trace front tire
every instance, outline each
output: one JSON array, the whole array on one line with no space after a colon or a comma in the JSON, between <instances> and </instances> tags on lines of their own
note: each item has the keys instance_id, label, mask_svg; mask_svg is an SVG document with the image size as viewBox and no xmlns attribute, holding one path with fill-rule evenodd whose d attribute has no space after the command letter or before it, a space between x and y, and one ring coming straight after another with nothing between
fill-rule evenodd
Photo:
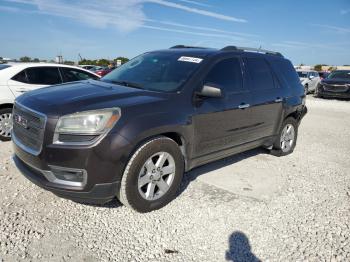
<instances>
[{"instance_id":1,"label":"front tire","mask_svg":"<svg viewBox=\"0 0 350 262\"><path fill-rule=\"evenodd\" d=\"M273 155L280 156L284 156L292 153L293 152L296 145L297 138L298 132L298 122L294 118L290 117L286 119L285 119L282 125L278 136L273 146L272 153Z\"/></svg>"},{"instance_id":2,"label":"front tire","mask_svg":"<svg viewBox=\"0 0 350 262\"><path fill-rule=\"evenodd\" d=\"M12 108L3 108L5 109L0 109L0 140L3 141L7 141L11 140L12 121Z\"/></svg>"},{"instance_id":3,"label":"front tire","mask_svg":"<svg viewBox=\"0 0 350 262\"><path fill-rule=\"evenodd\" d=\"M141 213L149 212L160 208L164 206L174 199L181 183L184 171L184 160L180 149L177 143L171 139L166 137L157 137L141 145L131 157L126 167L122 178L120 190L118 197L121 203Z\"/></svg>"}]
</instances>

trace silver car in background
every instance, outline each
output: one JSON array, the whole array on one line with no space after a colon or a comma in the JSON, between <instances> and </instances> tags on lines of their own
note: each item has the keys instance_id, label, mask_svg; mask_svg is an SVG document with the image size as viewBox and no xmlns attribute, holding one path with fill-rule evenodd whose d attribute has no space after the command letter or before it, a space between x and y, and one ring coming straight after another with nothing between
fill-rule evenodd
<instances>
[{"instance_id":1,"label":"silver car in background","mask_svg":"<svg viewBox=\"0 0 350 262\"><path fill-rule=\"evenodd\" d=\"M318 84L321 80L318 72L317 71L309 70L297 70L302 86L303 85L305 89L305 93L307 94L311 92L315 92L316 88Z\"/></svg>"}]
</instances>

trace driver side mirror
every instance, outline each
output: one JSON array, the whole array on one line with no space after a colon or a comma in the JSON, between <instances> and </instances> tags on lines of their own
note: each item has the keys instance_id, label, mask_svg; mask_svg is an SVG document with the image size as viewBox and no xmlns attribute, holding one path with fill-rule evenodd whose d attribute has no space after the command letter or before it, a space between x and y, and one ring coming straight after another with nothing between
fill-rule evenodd
<instances>
[{"instance_id":1,"label":"driver side mirror","mask_svg":"<svg viewBox=\"0 0 350 262\"><path fill-rule=\"evenodd\" d=\"M222 97L222 92L220 88L219 87L215 87L211 85L205 84L200 91L196 93L197 95L198 96L212 98L218 98Z\"/></svg>"},{"instance_id":2,"label":"driver side mirror","mask_svg":"<svg viewBox=\"0 0 350 262\"><path fill-rule=\"evenodd\" d=\"M315 77L312 75L310 75L309 78L311 80Z\"/></svg>"}]
</instances>

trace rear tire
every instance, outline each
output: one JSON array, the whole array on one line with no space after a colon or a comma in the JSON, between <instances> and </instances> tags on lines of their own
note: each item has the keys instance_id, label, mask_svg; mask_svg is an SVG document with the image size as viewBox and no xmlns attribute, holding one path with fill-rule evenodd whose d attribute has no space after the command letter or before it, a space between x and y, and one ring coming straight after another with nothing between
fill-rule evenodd
<instances>
[{"instance_id":1,"label":"rear tire","mask_svg":"<svg viewBox=\"0 0 350 262\"><path fill-rule=\"evenodd\" d=\"M290 117L286 119L285 119L282 125L278 136L275 142L274 143L271 153L276 156L284 156L292 153L293 152L296 145L297 138L298 132L298 124L297 120L291 117Z\"/></svg>"},{"instance_id":2,"label":"rear tire","mask_svg":"<svg viewBox=\"0 0 350 262\"><path fill-rule=\"evenodd\" d=\"M5 109L0 109L0 140L3 141L10 141L11 139L12 120L12 108L3 108Z\"/></svg>"},{"instance_id":3,"label":"rear tire","mask_svg":"<svg viewBox=\"0 0 350 262\"><path fill-rule=\"evenodd\" d=\"M166 137L158 137L146 142L137 149L130 159L126 167L122 178L120 190L118 197L121 203L141 213L149 212L160 208L164 206L174 199L181 183L184 171L184 160L180 149L177 143L171 139Z\"/></svg>"}]
</instances>

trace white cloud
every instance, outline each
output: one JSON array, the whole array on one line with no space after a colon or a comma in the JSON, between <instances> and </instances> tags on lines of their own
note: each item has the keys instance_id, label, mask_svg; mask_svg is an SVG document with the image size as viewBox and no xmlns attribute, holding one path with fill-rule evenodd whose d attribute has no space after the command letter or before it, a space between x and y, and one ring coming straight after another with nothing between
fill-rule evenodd
<instances>
[{"instance_id":1,"label":"white cloud","mask_svg":"<svg viewBox=\"0 0 350 262\"><path fill-rule=\"evenodd\" d=\"M348 15L346 14L350 13L350 9L344 9L340 11L340 14L343 15Z\"/></svg>"},{"instance_id":2,"label":"white cloud","mask_svg":"<svg viewBox=\"0 0 350 262\"><path fill-rule=\"evenodd\" d=\"M210 7L211 5L204 3L196 1L188 0L176 0L178 1L194 5L205 7Z\"/></svg>"},{"instance_id":3,"label":"white cloud","mask_svg":"<svg viewBox=\"0 0 350 262\"><path fill-rule=\"evenodd\" d=\"M218 34L202 32L186 31L187 30L175 29L171 28L163 27L148 25L142 25L143 28L155 30L171 32L177 33L186 34L194 36L202 36L206 37L223 38L230 39L233 41L241 41L246 39L238 36L232 36L225 34Z\"/></svg>"},{"instance_id":4,"label":"white cloud","mask_svg":"<svg viewBox=\"0 0 350 262\"><path fill-rule=\"evenodd\" d=\"M230 16L225 15L218 13L190 7L172 2L164 0L145 0L145 2L148 2L157 4L172 8L183 10L187 12L198 14L218 19L223 20L243 23L247 22L247 20Z\"/></svg>"},{"instance_id":5,"label":"white cloud","mask_svg":"<svg viewBox=\"0 0 350 262\"><path fill-rule=\"evenodd\" d=\"M328 29L337 33L342 33L342 34L346 33L344 34L350 33L350 28L345 28L331 25L319 24L310 24L313 26L319 27L323 28Z\"/></svg>"},{"instance_id":6,"label":"white cloud","mask_svg":"<svg viewBox=\"0 0 350 262\"><path fill-rule=\"evenodd\" d=\"M32 6L37 9L25 9L12 7L0 6L5 11L29 13L36 13L57 16L76 20L82 23L99 28L104 28L108 26L113 26L122 32L129 32L141 28L185 34L190 34L198 36L225 38L231 41L241 41L248 37L257 37L257 35L212 28L196 25L190 25L169 21L163 21L147 18L143 10L144 3L151 3L171 8L179 9L188 12L223 20L239 22L244 22L245 20L186 6L165 0L107 0L101 1L97 0L83 1L72 1L68 2L64 0L4 0L13 3L27 4ZM199 1L183 0L183 2L202 4Z\"/></svg>"},{"instance_id":7,"label":"white cloud","mask_svg":"<svg viewBox=\"0 0 350 262\"><path fill-rule=\"evenodd\" d=\"M219 29L207 27L191 25L188 25L180 23L167 21L152 20L148 20L149 22L153 21L161 24L164 25L179 27L190 29L212 32L221 33L229 35L232 35L244 37L259 37L258 35L245 33L230 31Z\"/></svg>"}]
</instances>

